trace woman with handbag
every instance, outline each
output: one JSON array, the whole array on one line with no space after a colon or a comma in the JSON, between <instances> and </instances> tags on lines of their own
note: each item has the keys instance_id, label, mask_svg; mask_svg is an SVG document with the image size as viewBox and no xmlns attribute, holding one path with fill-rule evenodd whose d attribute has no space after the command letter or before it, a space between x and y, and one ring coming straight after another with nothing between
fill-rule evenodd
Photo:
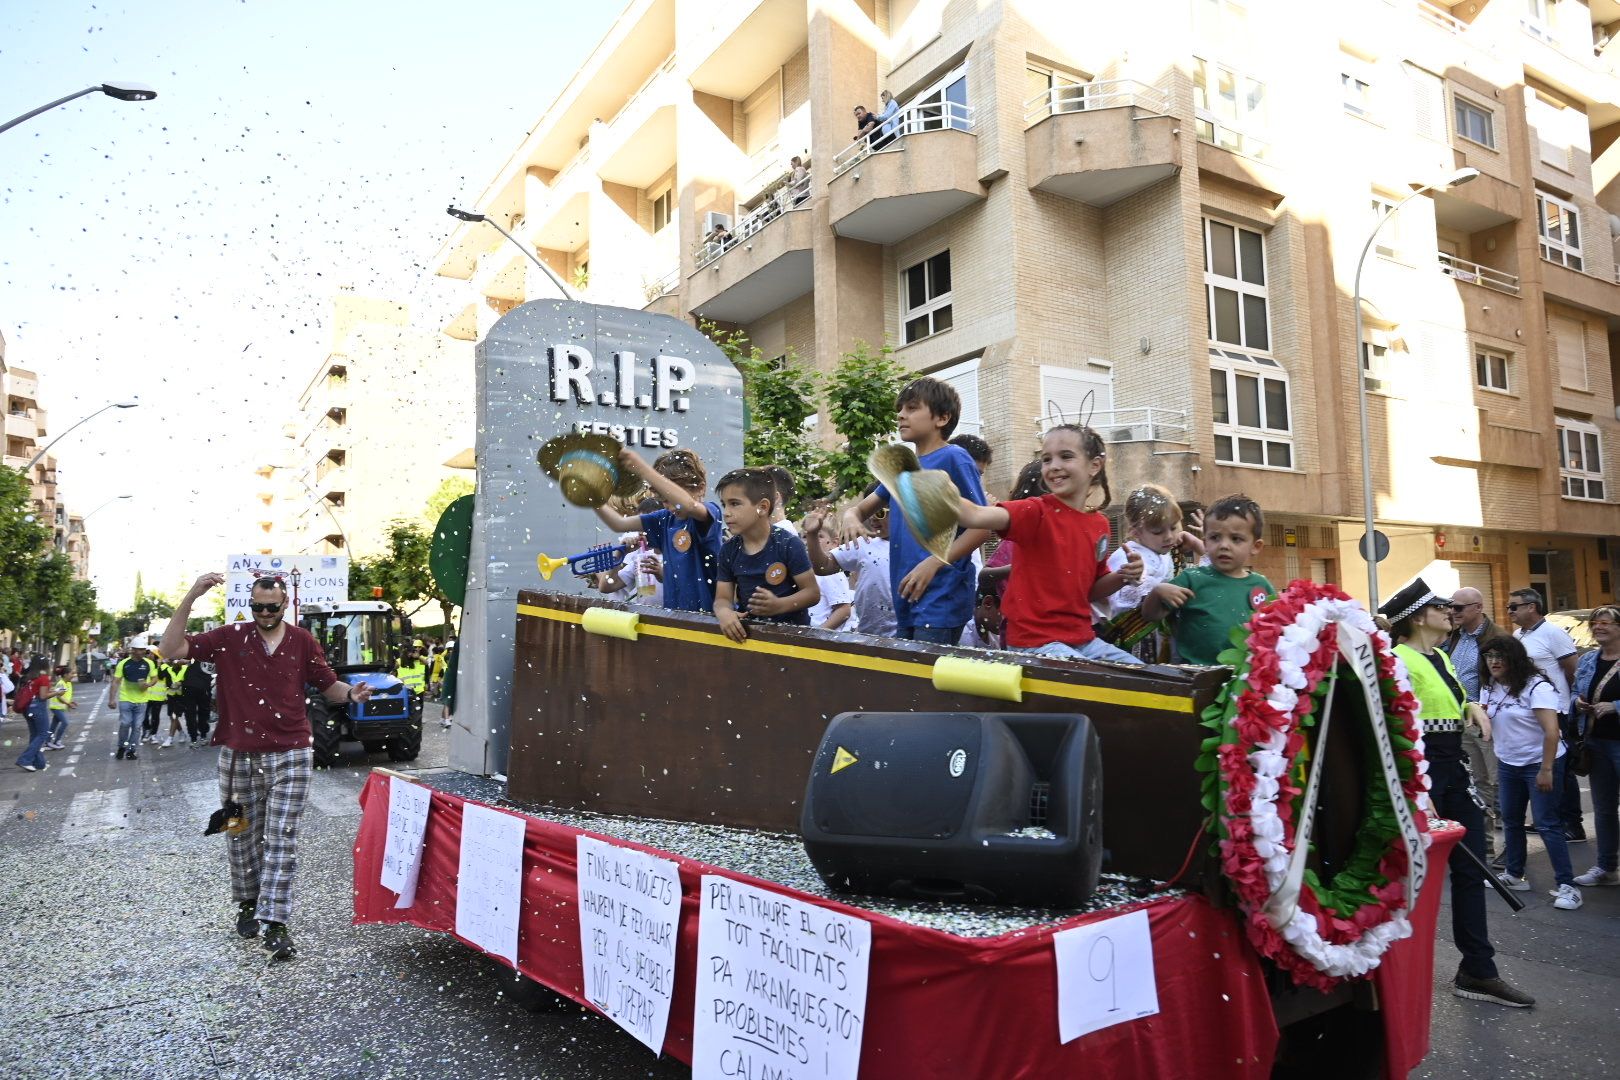
<instances>
[{"instance_id":1,"label":"woman with handbag","mask_svg":"<svg viewBox=\"0 0 1620 1080\"><path fill-rule=\"evenodd\" d=\"M1589 619L1590 630L1599 647L1579 657L1574 685L1576 711L1585 717L1585 748L1588 757L1598 853L1596 865L1573 880L1577 885L1590 887L1620 882L1620 762L1620 662L1620 607L1602 606L1594 609Z\"/></svg>"},{"instance_id":2,"label":"woman with handbag","mask_svg":"<svg viewBox=\"0 0 1620 1080\"><path fill-rule=\"evenodd\" d=\"M1558 804L1567 762L1559 727L1560 695L1556 687L1540 673L1520 640L1503 637L1486 644L1481 656L1482 674L1478 700L1488 716L1498 764L1499 794L1504 825L1505 871L1501 881L1513 891L1530 891L1526 875L1525 805L1529 802L1535 828L1546 848L1555 875L1554 906L1562 910L1577 910L1584 901L1575 881Z\"/></svg>"}]
</instances>

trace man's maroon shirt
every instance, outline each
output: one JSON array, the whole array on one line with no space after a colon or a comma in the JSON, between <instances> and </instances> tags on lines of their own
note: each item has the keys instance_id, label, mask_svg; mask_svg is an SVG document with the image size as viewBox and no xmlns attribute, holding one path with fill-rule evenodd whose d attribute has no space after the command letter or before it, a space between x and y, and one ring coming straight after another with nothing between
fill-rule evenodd
<instances>
[{"instance_id":1,"label":"man's maroon shirt","mask_svg":"<svg viewBox=\"0 0 1620 1080\"><path fill-rule=\"evenodd\" d=\"M305 703L305 684L323 691L337 681L315 636L299 626L284 624L284 635L273 654L268 653L255 623L239 623L187 637L188 655L195 662L215 662L217 670L215 690L218 718L211 742L244 752L271 752L311 747L312 735Z\"/></svg>"}]
</instances>

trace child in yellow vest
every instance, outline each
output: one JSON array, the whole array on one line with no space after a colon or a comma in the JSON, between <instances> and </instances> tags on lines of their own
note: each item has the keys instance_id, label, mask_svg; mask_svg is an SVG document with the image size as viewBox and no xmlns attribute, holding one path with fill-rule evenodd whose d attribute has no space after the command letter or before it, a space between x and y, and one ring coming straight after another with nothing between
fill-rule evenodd
<instances>
[{"instance_id":1,"label":"child in yellow vest","mask_svg":"<svg viewBox=\"0 0 1620 1080\"><path fill-rule=\"evenodd\" d=\"M54 669L52 688L57 694L49 700L51 722L50 737L42 749L49 750L59 750L66 749L62 740L67 728L67 710L76 708L73 698L73 688L71 680L68 676L68 666L60 665Z\"/></svg>"}]
</instances>

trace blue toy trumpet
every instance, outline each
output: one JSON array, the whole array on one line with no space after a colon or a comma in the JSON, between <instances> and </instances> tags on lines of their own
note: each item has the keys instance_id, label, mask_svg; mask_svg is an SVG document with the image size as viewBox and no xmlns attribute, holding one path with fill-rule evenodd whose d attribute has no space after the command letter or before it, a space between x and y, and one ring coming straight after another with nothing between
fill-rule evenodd
<instances>
[{"instance_id":1,"label":"blue toy trumpet","mask_svg":"<svg viewBox=\"0 0 1620 1080\"><path fill-rule=\"evenodd\" d=\"M566 566L574 575L583 577L616 570L630 550L629 544L604 544L589 549L582 553L564 558L556 558L542 553L537 556L537 564L543 579L549 581L556 570Z\"/></svg>"}]
</instances>

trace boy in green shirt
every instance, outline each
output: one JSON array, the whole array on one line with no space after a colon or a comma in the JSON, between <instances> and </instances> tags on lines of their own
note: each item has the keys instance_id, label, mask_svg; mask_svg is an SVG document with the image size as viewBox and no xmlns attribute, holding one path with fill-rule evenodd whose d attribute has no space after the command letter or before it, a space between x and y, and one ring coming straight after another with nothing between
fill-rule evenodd
<instances>
[{"instance_id":1,"label":"boy in green shirt","mask_svg":"<svg viewBox=\"0 0 1620 1080\"><path fill-rule=\"evenodd\" d=\"M1215 666L1218 655L1230 645L1230 630L1247 622L1256 609L1277 595L1267 578L1248 569L1248 563L1263 547L1263 513L1255 501L1241 494L1224 497L1209 507L1204 518L1204 540L1210 565L1191 567L1154 589L1144 600L1141 613L1150 621L1166 619L1172 624L1174 642L1182 663Z\"/></svg>"}]
</instances>

